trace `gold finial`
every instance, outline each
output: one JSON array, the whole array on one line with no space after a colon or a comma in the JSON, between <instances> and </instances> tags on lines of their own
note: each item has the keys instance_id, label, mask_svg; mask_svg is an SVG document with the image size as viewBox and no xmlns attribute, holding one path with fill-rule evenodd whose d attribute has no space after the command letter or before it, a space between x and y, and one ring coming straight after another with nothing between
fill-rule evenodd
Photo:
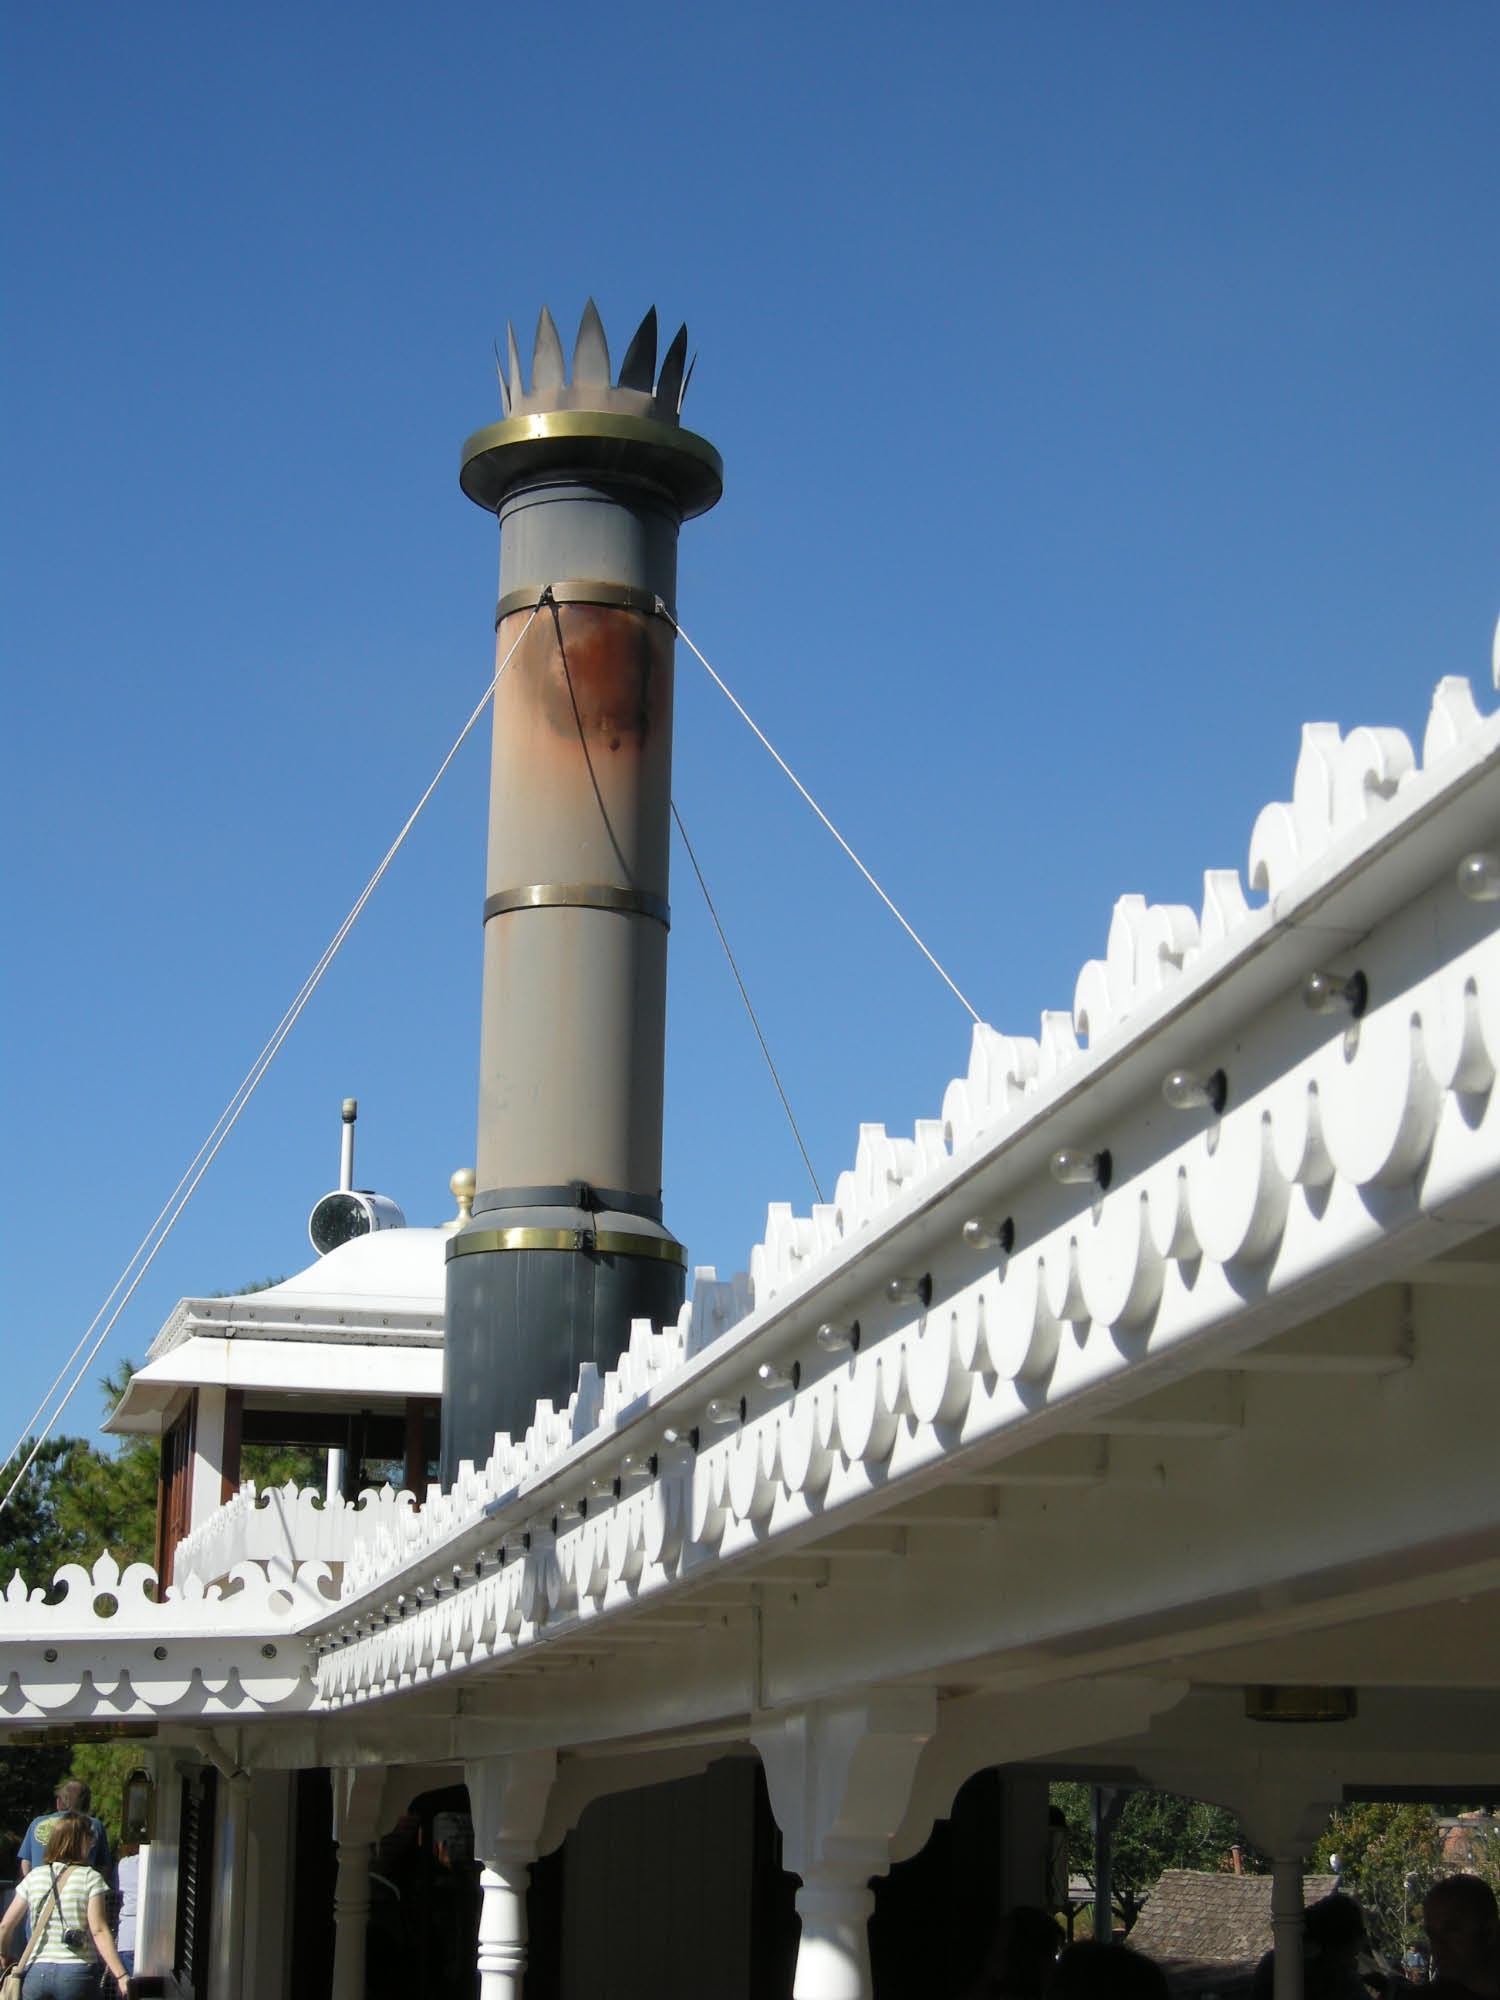
<instances>
[{"instance_id":1,"label":"gold finial","mask_svg":"<svg viewBox=\"0 0 1500 2000\"><path fill-rule=\"evenodd\" d=\"M455 1227L470 1219L477 1186L475 1170L468 1168L455 1171L450 1178L450 1190L458 1203L458 1213L455 1219Z\"/></svg>"}]
</instances>

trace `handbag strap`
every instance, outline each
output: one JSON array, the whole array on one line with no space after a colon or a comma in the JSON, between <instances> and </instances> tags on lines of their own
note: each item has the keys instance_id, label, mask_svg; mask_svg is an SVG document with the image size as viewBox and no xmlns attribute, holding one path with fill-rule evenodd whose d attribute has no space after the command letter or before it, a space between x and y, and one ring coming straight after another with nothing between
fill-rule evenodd
<instances>
[{"instance_id":1,"label":"handbag strap","mask_svg":"<svg viewBox=\"0 0 1500 2000\"><path fill-rule=\"evenodd\" d=\"M54 1912L48 1905L52 1904L58 1914L61 1910L58 1884L55 1872L49 1863L51 1882L40 1909L36 1912L26 1947L14 1970L23 1975L43 1943Z\"/></svg>"},{"instance_id":2,"label":"handbag strap","mask_svg":"<svg viewBox=\"0 0 1500 2000\"><path fill-rule=\"evenodd\" d=\"M72 1869L72 1864L65 1864L60 1879L53 1863L48 1863L55 1906L55 1913L62 1921L66 1929L66 1921L61 1902L61 1886L65 1884ZM47 1921L49 1930L52 1918L50 1914Z\"/></svg>"}]
</instances>

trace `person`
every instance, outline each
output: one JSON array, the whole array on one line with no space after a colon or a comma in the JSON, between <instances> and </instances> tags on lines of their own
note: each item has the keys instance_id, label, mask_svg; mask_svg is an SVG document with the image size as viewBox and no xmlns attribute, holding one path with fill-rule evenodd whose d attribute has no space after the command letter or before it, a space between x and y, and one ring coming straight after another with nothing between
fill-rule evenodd
<instances>
[{"instance_id":1,"label":"person","mask_svg":"<svg viewBox=\"0 0 1500 2000\"><path fill-rule=\"evenodd\" d=\"M133 1973L137 1923L139 1872L139 1851L136 1843L122 1845L116 1868L116 1893L114 1899L114 1930L117 1950L127 1973Z\"/></svg>"},{"instance_id":2,"label":"person","mask_svg":"<svg viewBox=\"0 0 1500 2000\"><path fill-rule=\"evenodd\" d=\"M108 1882L112 1880L113 1866L109 1842L102 1823L89 1814L91 1795L89 1786L84 1781L68 1779L56 1790L54 1812L34 1818L27 1827L18 1850L18 1873L22 1878L42 1859L50 1833L59 1815L72 1813L84 1816L91 1830L91 1840L87 1859L90 1866Z\"/></svg>"},{"instance_id":3,"label":"person","mask_svg":"<svg viewBox=\"0 0 1500 2000\"><path fill-rule=\"evenodd\" d=\"M1168 2000L1169 1988L1165 1973L1153 1960L1123 1944L1107 1943L1102 1940L1083 1940L1067 1946L1059 1956L1046 1989L1047 2000Z\"/></svg>"},{"instance_id":4,"label":"person","mask_svg":"<svg viewBox=\"0 0 1500 2000\"><path fill-rule=\"evenodd\" d=\"M1440 1878L1428 1892L1423 1905L1424 1926L1433 1956L1436 1976L1426 1991L1427 2000L1500 2000L1500 1913L1494 1891L1477 1875L1462 1873Z\"/></svg>"},{"instance_id":5,"label":"person","mask_svg":"<svg viewBox=\"0 0 1500 2000\"><path fill-rule=\"evenodd\" d=\"M1371 2000L1372 1989L1360 1972L1361 1959L1368 1946L1363 1910L1355 1898L1338 1890L1306 1907L1303 1923L1303 2000ZM1275 1950L1266 1953L1257 1965L1252 1984L1251 2000L1270 2000L1274 1990Z\"/></svg>"},{"instance_id":6,"label":"person","mask_svg":"<svg viewBox=\"0 0 1500 2000\"><path fill-rule=\"evenodd\" d=\"M1012 1908L1003 1918L986 1970L970 2000L1041 2000L1063 1942L1062 1930L1053 1916L1042 1908L1022 1905Z\"/></svg>"},{"instance_id":7,"label":"person","mask_svg":"<svg viewBox=\"0 0 1500 2000\"><path fill-rule=\"evenodd\" d=\"M89 1815L70 1811L57 1815L39 1864L22 1878L0 1924L0 1958L8 1958L11 1939L24 1917L39 1928L25 1976L25 2000L89 2000L98 1987L100 1959L111 1974L116 1996L129 1996L130 1982L108 1925L109 1885L88 1860L94 1834Z\"/></svg>"}]
</instances>

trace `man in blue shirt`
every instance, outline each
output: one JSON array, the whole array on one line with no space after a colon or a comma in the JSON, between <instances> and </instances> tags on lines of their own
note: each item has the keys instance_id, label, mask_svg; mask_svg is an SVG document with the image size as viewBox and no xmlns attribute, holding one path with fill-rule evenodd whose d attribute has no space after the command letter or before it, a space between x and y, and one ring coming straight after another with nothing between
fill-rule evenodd
<instances>
[{"instance_id":1,"label":"man in blue shirt","mask_svg":"<svg viewBox=\"0 0 1500 2000\"><path fill-rule=\"evenodd\" d=\"M43 1860L47 1841L58 1815L67 1812L79 1812L89 1816L93 1836L87 1863L97 1870L108 1883L113 1883L113 1863L109 1843L102 1823L87 1812L92 1799L89 1786L84 1782L70 1779L59 1786L55 1798L55 1812L33 1818L18 1849L18 1872L22 1877Z\"/></svg>"}]
</instances>

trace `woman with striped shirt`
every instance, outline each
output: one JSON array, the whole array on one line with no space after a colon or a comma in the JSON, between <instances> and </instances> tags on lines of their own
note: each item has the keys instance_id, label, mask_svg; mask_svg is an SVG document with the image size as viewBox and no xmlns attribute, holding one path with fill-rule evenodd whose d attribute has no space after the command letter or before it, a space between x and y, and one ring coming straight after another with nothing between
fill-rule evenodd
<instances>
[{"instance_id":1,"label":"woman with striped shirt","mask_svg":"<svg viewBox=\"0 0 1500 2000\"><path fill-rule=\"evenodd\" d=\"M34 1932L40 1927L42 1936L31 1951L25 1974L25 2000L93 2000L99 1980L98 1960L108 1968L120 1996L129 1994L129 1980L108 1925L108 1883L87 1861L94 1830L86 1815L71 1811L60 1815L48 1836L43 1863L24 1875L0 1924L0 1960L9 1963L8 1944L24 1916Z\"/></svg>"}]
</instances>

